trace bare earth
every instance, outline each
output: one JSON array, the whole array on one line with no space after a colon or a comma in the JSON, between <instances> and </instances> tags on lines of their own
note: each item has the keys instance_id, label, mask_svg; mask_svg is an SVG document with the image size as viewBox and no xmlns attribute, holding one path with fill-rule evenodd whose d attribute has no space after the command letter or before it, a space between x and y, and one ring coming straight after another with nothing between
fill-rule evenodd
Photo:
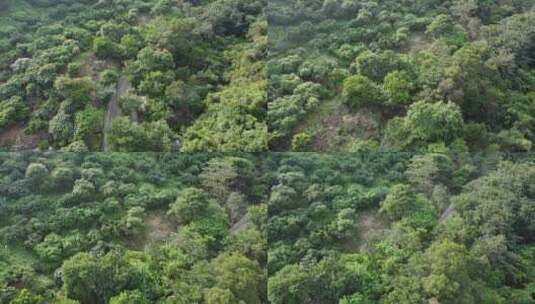
<instances>
[{"instance_id":1,"label":"bare earth","mask_svg":"<svg viewBox=\"0 0 535 304\"><path fill-rule=\"evenodd\" d=\"M105 118L104 128L103 147L104 152L109 152L108 136L107 134L111 127L111 122L112 124L113 119L121 115L121 111L118 105L118 99L129 89L129 85L127 80L125 76L122 76L118 81L116 93L113 95L108 104L107 111Z\"/></svg>"},{"instance_id":2,"label":"bare earth","mask_svg":"<svg viewBox=\"0 0 535 304\"><path fill-rule=\"evenodd\" d=\"M0 149L5 148L10 151L32 150L38 147L39 142L47 136L46 132L40 132L42 133L28 135L24 133L24 126L21 124L18 124L8 127L0 132Z\"/></svg>"}]
</instances>

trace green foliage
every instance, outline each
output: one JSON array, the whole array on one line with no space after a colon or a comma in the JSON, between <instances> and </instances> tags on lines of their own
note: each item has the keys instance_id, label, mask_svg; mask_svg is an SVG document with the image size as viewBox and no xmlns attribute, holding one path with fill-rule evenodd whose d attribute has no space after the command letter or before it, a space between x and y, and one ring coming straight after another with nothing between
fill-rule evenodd
<instances>
[{"instance_id":1,"label":"green foliage","mask_svg":"<svg viewBox=\"0 0 535 304\"><path fill-rule=\"evenodd\" d=\"M100 111L106 111L107 120L111 121L119 114L113 103L127 91L144 99L143 104L131 114L134 121L145 125L147 130L155 126L159 133L150 136L166 137L160 132L166 126L158 121L165 120L170 129L182 138L191 138L186 133L207 132L207 143L192 143L188 149L266 151L265 125L267 88L265 60L267 41L267 22L262 9L264 0L196 1L189 3L175 3L167 0L127 1L114 8L108 1L98 3L67 1L55 4L47 0L22 0L3 11L0 46L0 122L2 145L18 149L49 148L65 151L87 151L114 150L106 142L105 130L98 125L86 135L78 132L75 120L90 105ZM133 149L139 151L169 151L168 144L156 144L150 147ZM218 116L217 104L228 108L225 115ZM118 151L131 150L120 147ZM260 139L249 145L254 138Z\"/></svg>"},{"instance_id":2,"label":"green foliage","mask_svg":"<svg viewBox=\"0 0 535 304\"><path fill-rule=\"evenodd\" d=\"M507 6L493 1L398 1L366 2L333 0L329 1L313 1L304 5L299 1L277 1L271 5L269 14L270 30L268 73L269 80L268 117L270 148L279 151L290 151L292 138L303 130L314 129L317 143L306 150L347 151L353 142L369 138L394 137L398 139L395 144L385 144L388 140L381 140L382 151L427 150L430 143L417 139L401 121L411 104L417 101L429 103L435 101L452 102L459 106L460 114L467 126L481 125L486 133L477 140L466 141L466 151L477 152L496 150L512 152L530 151L533 140L532 121L535 112L517 97L533 91L531 72L533 68L532 44L533 16L524 0ZM315 103L300 99L294 92L296 87L305 81L323 85L324 93ZM459 140L456 148L450 147L449 138L444 138L444 144L450 149L459 151L462 145ZM520 108L521 115L509 115ZM353 112L349 114L343 104L348 105Z\"/></svg>"},{"instance_id":3,"label":"green foliage","mask_svg":"<svg viewBox=\"0 0 535 304\"><path fill-rule=\"evenodd\" d=\"M55 141L61 145L64 145L71 141L75 131L74 126L73 120L71 115L69 115L62 110L60 110L51 120L49 123L48 133L50 134Z\"/></svg>"},{"instance_id":4,"label":"green foliage","mask_svg":"<svg viewBox=\"0 0 535 304\"><path fill-rule=\"evenodd\" d=\"M387 96L388 96L389 104L395 106L400 106L405 105L410 103L411 99L411 91L413 86L409 77L407 73L402 71L395 71L386 75L384 81L383 88Z\"/></svg>"},{"instance_id":5,"label":"green foliage","mask_svg":"<svg viewBox=\"0 0 535 304\"><path fill-rule=\"evenodd\" d=\"M65 283L64 288L67 296L83 303L99 303L108 302L111 297L117 294L121 290L139 285L141 278L133 266L128 263L122 255L116 252L111 252L100 258L97 258L88 254L80 253L65 261L63 267L63 278Z\"/></svg>"},{"instance_id":6,"label":"green foliage","mask_svg":"<svg viewBox=\"0 0 535 304\"><path fill-rule=\"evenodd\" d=\"M93 148L97 148L99 143L99 136L103 130L104 116L104 112L92 106L87 106L84 110L76 113L75 122L75 129L74 138L77 140L81 140L85 142L88 146Z\"/></svg>"},{"instance_id":7,"label":"green foliage","mask_svg":"<svg viewBox=\"0 0 535 304\"><path fill-rule=\"evenodd\" d=\"M428 153L342 153L214 154L90 153L26 153L0 154L0 169L5 175L0 181L0 237L4 245L0 251L0 284L2 301L73 303L150 303L154 302L203 303L312 303L425 303L436 300L445 303L520 303L531 300L534 279L535 210L533 206L535 175L534 158L530 155L482 155L450 153L445 145L434 144ZM18 290L10 286L16 283L24 287Z\"/></svg>"},{"instance_id":8,"label":"green foliage","mask_svg":"<svg viewBox=\"0 0 535 304\"><path fill-rule=\"evenodd\" d=\"M297 151L295 152L303 151L307 151L309 148L314 138L312 134L305 132L294 135L292 141L292 151Z\"/></svg>"},{"instance_id":9,"label":"green foliage","mask_svg":"<svg viewBox=\"0 0 535 304\"><path fill-rule=\"evenodd\" d=\"M124 51L121 46L114 42L107 36L103 36L99 37L96 37L93 42L93 50L96 56L102 59L119 59L124 56Z\"/></svg>"},{"instance_id":10,"label":"green foliage","mask_svg":"<svg viewBox=\"0 0 535 304\"><path fill-rule=\"evenodd\" d=\"M459 107L452 103L444 103L442 102L434 103L416 102L409 110L405 121L407 129L411 130L411 133L416 139L428 142L450 142L460 136L464 126L464 122Z\"/></svg>"},{"instance_id":11,"label":"green foliage","mask_svg":"<svg viewBox=\"0 0 535 304\"><path fill-rule=\"evenodd\" d=\"M36 304L43 303L44 301L43 297L38 295L35 295L30 292L26 289L22 289L18 294L10 303L13 304Z\"/></svg>"},{"instance_id":12,"label":"green foliage","mask_svg":"<svg viewBox=\"0 0 535 304\"><path fill-rule=\"evenodd\" d=\"M132 123L128 117L119 117L113 121L109 133L109 143L113 151L130 152L157 151L170 151L172 148L172 140L174 137L173 131L169 127L165 121L159 121L140 124Z\"/></svg>"},{"instance_id":13,"label":"green foliage","mask_svg":"<svg viewBox=\"0 0 535 304\"><path fill-rule=\"evenodd\" d=\"M137 290L133 290L135 291L126 291L122 292L117 296L115 296L111 298L109 303L112 304L146 304L151 303Z\"/></svg>"},{"instance_id":14,"label":"green foliage","mask_svg":"<svg viewBox=\"0 0 535 304\"><path fill-rule=\"evenodd\" d=\"M193 188L188 188L181 191L179 195L174 203L170 205L170 210L168 211L168 215L172 215L176 217L182 224L187 224L202 217L206 212L211 202L205 193L201 190Z\"/></svg>"},{"instance_id":15,"label":"green foliage","mask_svg":"<svg viewBox=\"0 0 535 304\"><path fill-rule=\"evenodd\" d=\"M56 80L54 86L57 91L76 108L82 108L92 100L92 95L94 91L94 85L89 79L85 78L73 78L61 77Z\"/></svg>"},{"instance_id":16,"label":"green foliage","mask_svg":"<svg viewBox=\"0 0 535 304\"><path fill-rule=\"evenodd\" d=\"M265 270L267 241L258 227L265 225L266 217L247 214L248 208L263 200L267 189L260 181L262 166L255 155L225 157L211 154L93 153L48 153L0 153L0 168L9 177L0 179L0 239L2 243L0 254L0 299L7 303L14 301L34 303L133 303L215 301L228 299L250 303L266 303ZM230 194L215 198L219 180L225 181L225 187ZM236 173L228 179L219 176L228 176L228 166ZM20 284L20 291L10 286Z\"/></svg>"},{"instance_id":17,"label":"green foliage","mask_svg":"<svg viewBox=\"0 0 535 304\"><path fill-rule=\"evenodd\" d=\"M264 295L266 291L266 284L263 272L258 263L240 255L221 255L212 260L215 274L216 286L223 290L229 290L236 300L254 304L263 302Z\"/></svg>"},{"instance_id":18,"label":"green foliage","mask_svg":"<svg viewBox=\"0 0 535 304\"><path fill-rule=\"evenodd\" d=\"M401 119L390 120L386 133L391 147L395 149L406 149L412 147L421 147L431 143L453 144L457 139L462 138L465 125L460 108L455 104L451 102L446 103L442 102L429 103L422 100L411 105L405 117Z\"/></svg>"},{"instance_id":19,"label":"green foliage","mask_svg":"<svg viewBox=\"0 0 535 304\"><path fill-rule=\"evenodd\" d=\"M378 85L365 76L358 75L356 76L352 76L344 80L343 87L343 91L342 95L344 99L345 104L353 110L358 110L364 107L377 107L381 105L383 101L382 93Z\"/></svg>"},{"instance_id":20,"label":"green foliage","mask_svg":"<svg viewBox=\"0 0 535 304\"><path fill-rule=\"evenodd\" d=\"M9 99L0 102L0 128L6 127L10 124L23 120L27 117L29 110L27 105L25 105L21 98L17 96L14 96Z\"/></svg>"},{"instance_id":21,"label":"green foliage","mask_svg":"<svg viewBox=\"0 0 535 304\"><path fill-rule=\"evenodd\" d=\"M398 70L402 67L402 63L398 57L395 53L391 51L387 51L378 54L370 51L366 51L361 54L355 59L355 63L356 69L358 73L376 82L381 82L385 77L389 73L393 71Z\"/></svg>"}]
</instances>

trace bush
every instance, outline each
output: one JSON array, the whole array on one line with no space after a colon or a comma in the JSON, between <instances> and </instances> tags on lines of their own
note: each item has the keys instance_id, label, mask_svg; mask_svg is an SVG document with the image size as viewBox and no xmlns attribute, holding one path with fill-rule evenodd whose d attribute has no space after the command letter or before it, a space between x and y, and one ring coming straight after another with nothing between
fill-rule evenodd
<instances>
[{"instance_id":1,"label":"bush","mask_svg":"<svg viewBox=\"0 0 535 304\"><path fill-rule=\"evenodd\" d=\"M388 103L393 106L400 106L405 105L410 103L411 99L411 91L413 86L411 82L407 73L402 71L394 71L385 76L383 88L388 98Z\"/></svg>"},{"instance_id":2,"label":"bush","mask_svg":"<svg viewBox=\"0 0 535 304\"><path fill-rule=\"evenodd\" d=\"M96 56L100 59L120 59L126 54L122 47L118 44L112 41L109 37L105 36L101 36L94 39L93 46L93 50Z\"/></svg>"},{"instance_id":3,"label":"bush","mask_svg":"<svg viewBox=\"0 0 535 304\"><path fill-rule=\"evenodd\" d=\"M26 118L28 114L29 110L28 106L23 102L22 98L18 96L15 96L5 101L0 102L0 128L4 128L10 124L20 121Z\"/></svg>"},{"instance_id":4,"label":"bush","mask_svg":"<svg viewBox=\"0 0 535 304\"><path fill-rule=\"evenodd\" d=\"M375 106L380 106L383 102L383 98L382 93L379 87L371 80L368 77L360 75L348 77L344 82L342 95L345 103L349 108L355 111L360 109L364 107Z\"/></svg>"},{"instance_id":5,"label":"bush","mask_svg":"<svg viewBox=\"0 0 535 304\"><path fill-rule=\"evenodd\" d=\"M307 132L303 132L301 133L295 134L292 140L292 151L296 151L297 152L301 151L302 152L306 151L310 149L310 145L312 144L314 136L311 134Z\"/></svg>"}]
</instances>

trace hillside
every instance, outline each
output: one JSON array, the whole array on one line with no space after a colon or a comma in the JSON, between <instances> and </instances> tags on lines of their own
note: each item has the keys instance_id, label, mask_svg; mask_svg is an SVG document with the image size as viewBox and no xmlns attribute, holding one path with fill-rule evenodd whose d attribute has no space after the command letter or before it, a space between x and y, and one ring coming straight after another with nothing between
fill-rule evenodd
<instances>
[{"instance_id":1,"label":"hillside","mask_svg":"<svg viewBox=\"0 0 535 304\"><path fill-rule=\"evenodd\" d=\"M273 185L268 201L268 300L273 304L321 303L326 304L391 304L426 303L459 304L503 303L516 304L533 303L535 299L535 159L532 155L504 155L383 153L359 154L335 153L331 154L295 153L272 158L270 169Z\"/></svg>"},{"instance_id":2,"label":"hillside","mask_svg":"<svg viewBox=\"0 0 535 304\"><path fill-rule=\"evenodd\" d=\"M266 78L264 64L267 24L263 16L264 2L259 0L172 1L167 0L83 1L14 0L5 2L0 18L0 146L6 150L47 149L70 151L196 151L261 151L267 148L266 102L265 97Z\"/></svg>"},{"instance_id":3,"label":"hillside","mask_svg":"<svg viewBox=\"0 0 535 304\"><path fill-rule=\"evenodd\" d=\"M535 141L535 53L533 1L523 0L501 1L430 0L420 1L347 1L337 0L285 1L273 0L268 11L269 33L269 84L268 118L270 150L275 151L433 151L473 152L492 151L530 152Z\"/></svg>"},{"instance_id":4,"label":"hillside","mask_svg":"<svg viewBox=\"0 0 535 304\"><path fill-rule=\"evenodd\" d=\"M229 299L230 303L266 303L266 283L265 272L267 245L264 233L266 207L261 204L265 195L265 188L260 182L261 161L250 156L195 155L100 153L79 154L74 153L20 154L0 154L0 303L65 303L95 304L100 303L124 304L161 303L222 303L220 299Z\"/></svg>"}]
</instances>

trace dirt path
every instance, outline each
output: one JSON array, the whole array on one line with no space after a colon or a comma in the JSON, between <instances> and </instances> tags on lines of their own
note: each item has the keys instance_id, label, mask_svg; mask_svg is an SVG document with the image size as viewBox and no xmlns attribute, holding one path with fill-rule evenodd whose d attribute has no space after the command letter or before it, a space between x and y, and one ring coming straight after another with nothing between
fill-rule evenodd
<instances>
[{"instance_id":1,"label":"dirt path","mask_svg":"<svg viewBox=\"0 0 535 304\"><path fill-rule=\"evenodd\" d=\"M129 89L129 85L127 80L125 76L122 76L119 80L117 86L116 92L109 101L105 118L104 126L103 147L103 152L109 152L108 135L108 131L110 130L113 119L121 115L121 111L118 104L118 99Z\"/></svg>"},{"instance_id":2,"label":"dirt path","mask_svg":"<svg viewBox=\"0 0 535 304\"><path fill-rule=\"evenodd\" d=\"M231 234L234 235L246 229L249 225L250 219L248 213L247 213L237 222L234 224L232 226L230 230Z\"/></svg>"},{"instance_id":3,"label":"dirt path","mask_svg":"<svg viewBox=\"0 0 535 304\"><path fill-rule=\"evenodd\" d=\"M442 214L439 220L439 223L441 223L448 219L455 211L455 210L452 203Z\"/></svg>"}]
</instances>

